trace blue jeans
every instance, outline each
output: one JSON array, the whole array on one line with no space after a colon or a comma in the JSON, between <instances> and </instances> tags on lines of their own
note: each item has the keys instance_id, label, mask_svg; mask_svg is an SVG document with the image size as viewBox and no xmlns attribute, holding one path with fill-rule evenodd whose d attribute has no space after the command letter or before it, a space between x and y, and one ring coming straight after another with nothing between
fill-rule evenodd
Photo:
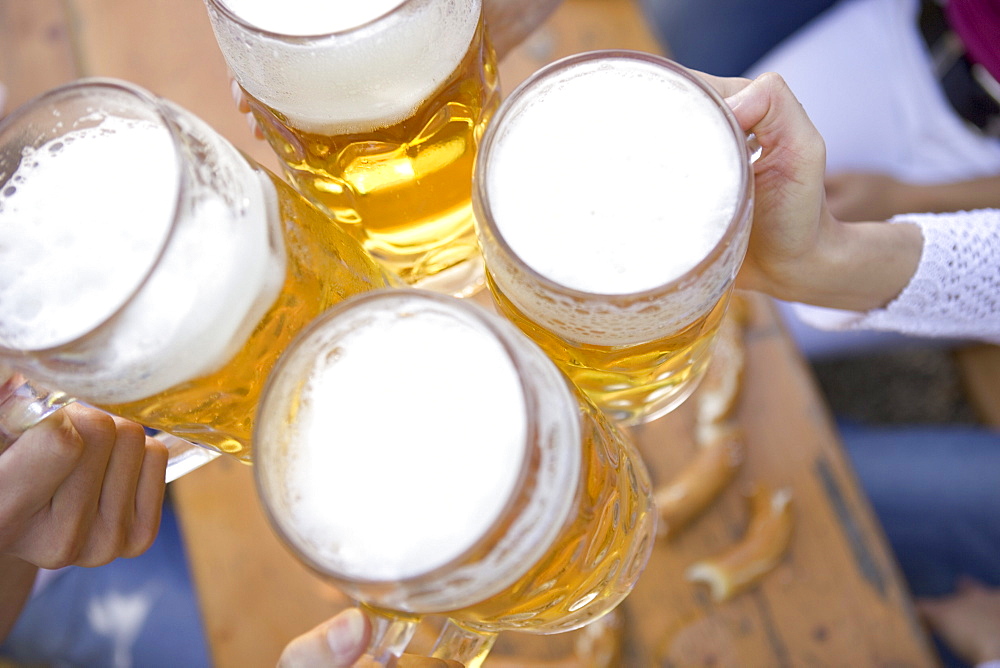
<instances>
[{"instance_id":1,"label":"blue jeans","mask_svg":"<svg viewBox=\"0 0 1000 668\"><path fill-rule=\"evenodd\" d=\"M841 435L859 478L883 527L912 593L917 597L938 596L953 592L958 575L968 575L995 587L1000 585L1000 432L965 426L863 427L842 423ZM946 666L964 666L940 645Z\"/></svg>"},{"instance_id":2,"label":"blue jeans","mask_svg":"<svg viewBox=\"0 0 1000 668\"><path fill-rule=\"evenodd\" d=\"M642 6L655 33L672 58L687 67L719 76L739 76L777 44L837 1L834 0L642 0Z\"/></svg>"},{"instance_id":3,"label":"blue jeans","mask_svg":"<svg viewBox=\"0 0 1000 668\"><path fill-rule=\"evenodd\" d=\"M193 589L176 520L170 505L165 504L160 531L154 544L144 555L131 559L120 559L99 568L68 568L29 602L0 650L0 656L20 662L58 667L171 668L207 668L211 663L195 593Z\"/></svg>"}]
</instances>

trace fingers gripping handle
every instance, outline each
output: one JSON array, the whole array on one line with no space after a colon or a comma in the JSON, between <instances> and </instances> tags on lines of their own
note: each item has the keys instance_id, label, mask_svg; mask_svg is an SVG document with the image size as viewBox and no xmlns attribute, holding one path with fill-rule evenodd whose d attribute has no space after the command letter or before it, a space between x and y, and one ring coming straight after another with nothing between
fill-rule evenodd
<instances>
[{"instance_id":1,"label":"fingers gripping handle","mask_svg":"<svg viewBox=\"0 0 1000 668\"><path fill-rule=\"evenodd\" d=\"M4 451L26 431L56 411L74 401L72 397L62 392L48 390L23 380L20 376L13 374L0 384L0 454ZM166 482L168 483L216 458L220 453L160 431L155 436L167 446L169 455L166 473Z\"/></svg>"}]
</instances>

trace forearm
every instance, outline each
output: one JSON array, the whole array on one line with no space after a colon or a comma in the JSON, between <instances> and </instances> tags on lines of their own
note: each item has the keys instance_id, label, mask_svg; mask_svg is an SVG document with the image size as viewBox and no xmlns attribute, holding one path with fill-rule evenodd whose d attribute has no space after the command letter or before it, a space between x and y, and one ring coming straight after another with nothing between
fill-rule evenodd
<instances>
[{"instance_id":1,"label":"forearm","mask_svg":"<svg viewBox=\"0 0 1000 668\"><path fill-rule=\"evenodd\" d=\"M843 313L832 319L825 317L806 321L820 328L872 329L901 332L913 336L985 341L1000 344L1000 308L996 296L1000 291L997 259L1000 255L1000 208L964 212L929 214L907 214L895 217L891 223L853 229L851 224L847 224L848 241L830 245L839 248L830 260L816 261L817 270L801 282L808 284L833 280L829 294L801 293L797 301L842 308L856 313ZM831 268L841 267L842 277L831 276ZM919 259L912 274L908 267L915 257ZM917 241L923 244L919 252L915 250Z\"/></svg>"},{"instance_id":2,"label":"forearm","mask_svg":"<svg viewBox=\"0 0 1000 668\"><path fill-rule=\"evenodd\" d=\"M14 625L30 595L38 570L36 566L10 555L0 555L0 643L5 639Z\"/></svg>"},{"instance_id":3,"label":"forearm","mask_svg":"<svg viewBox=\"0 0 1000 668\"><path fill-rule=\"evenodd\" d=\"M843 223L824 213L825 222L818 227L815 240L806 246L807 252L786 255L784 261L771 263L766 269L753 274L764 278L758 282L754 280L744 286L763 291L783 300L839 309L864 312L883 307L895 299L908 284L918 267L923 247L923 237L920 228L911 224L879 222Z\"/></svg>"},{"instance_id":4,"label":"forearm","mask_svg":"<svg viewBox=\"0 0 1000 668\"><path fill-rule=\"evenodd\" d=\"M901 213L916 212L945 212L992 208L1000 208L1000 175L952 183L913 186L909 186L910 195L906 206L901 206Z\"/></svg>"},{"instance_id":5,"label":"forearm","mask_svg":"<svg viewBox=\"0 0 1000 668\"><path fill-rule=\"evenodd\" d=\"M801 271L812 276L802 284L807 294L799 295L796 301L827 307L855 311L868 311L886 306L898 296L910 281L917 269L923 248L923 239L920 229L913 224L877 222L838 223L829 228L827 243L822 246L823 252L803 266Z\"/></svg>"}]
</instances>

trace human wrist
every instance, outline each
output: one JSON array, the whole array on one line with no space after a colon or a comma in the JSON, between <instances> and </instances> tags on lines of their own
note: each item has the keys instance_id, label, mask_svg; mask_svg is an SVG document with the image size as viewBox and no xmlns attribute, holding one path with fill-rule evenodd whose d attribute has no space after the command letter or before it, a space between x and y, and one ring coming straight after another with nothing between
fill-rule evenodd
<instances>
[{"instance_id":1,"label":"human wrist","mask_svg":"<svg viewBox=\"0 0 1000 668\"><path fill-rule=\"evenodd\" d=\"M24 587L31 588L39 570L38 566L10 553L0 553L0 582L7 584L6 591L11 591L15 589L15 582L17 587Z\"/></svg>"},{"instance_id":2,"label":"human wrist","mask_svg":"<svg viewBox=\"0 0 1000 668\"><path fill-rule=\"evenodd\" d=\"M12 628L31 593L38 570L36 566L12 555L0 553L0 643L4 640Z\"/></svg>"},{"instance_id":3,"label":"human wrist","mask_svg":"<svg viewBox=\"0 0 1000 668\"><path fill-rule=\"evenodd\" d=\"M918 266L923 246L923 236L918 226L906 223L870 222L844 223L829 216L822 227L813 252L800 261L799 293L792 300L824 307L863 312L885 307L896 298L909 283Z\"/></svg>"}]
</instances>

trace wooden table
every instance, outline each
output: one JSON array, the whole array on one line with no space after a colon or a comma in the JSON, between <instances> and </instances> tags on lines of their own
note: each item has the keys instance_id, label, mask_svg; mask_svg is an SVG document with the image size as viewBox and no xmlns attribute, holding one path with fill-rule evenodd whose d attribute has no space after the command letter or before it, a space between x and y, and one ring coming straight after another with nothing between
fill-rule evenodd
<instances>
[{"instance_id":1,"label":"wooden table","mask_svg":"<svg viewBox=\"0 0 1000 668\"><path fill-rule=\"evenodd\" d=\"M808 370L766 300L756 300L746 338L747 366L738 417L746 433L748 456L739 478L706 515L676 541L660 541L634 593L622 608L624 623L621 666L930 666L936 663L875 518L845 459L836 433ZM14 105L57 84L82 76L111 76L129 79L194 111L250 155L273 169L276 160L264 143L253 140L231 99L225 65L216 47L201 0L0 0L0 82L6 83ZM349 604L344 597L296 562L273 537L256 502L250 468L224 458L174 483L171 491L180 514L212 653L219 668L272 666L285 642ZM751 481L790 487L795 497L795 533L787 558L755 589L721 605L710 602L704 590L683 580L682 572L690 563L720 550L741 536L747 515L739 489ZM563 55L595 48L658 49L631 0L567 0L549 22L501 65L505 91L543 64ZM691 404L634 432L658 485L670 480L694 453ZM546 638L532 642L508 641L513 650L565 647L568 638Z\"/></svg>"}]
</instances>

